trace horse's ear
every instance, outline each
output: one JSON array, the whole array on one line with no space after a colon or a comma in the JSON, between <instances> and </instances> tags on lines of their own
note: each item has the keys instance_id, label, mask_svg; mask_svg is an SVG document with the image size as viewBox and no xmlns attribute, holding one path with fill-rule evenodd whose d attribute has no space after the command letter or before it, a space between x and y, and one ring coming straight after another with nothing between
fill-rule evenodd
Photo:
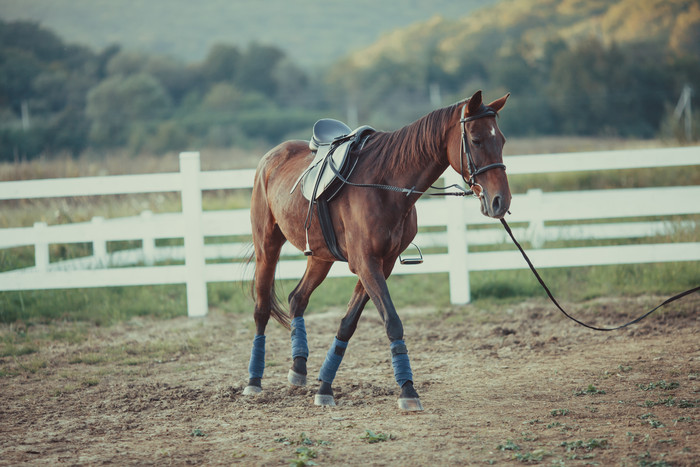
<instances>
[{"instance_id":1,"label":"horse's ear","mask_svg":"<svg viewBox=\"0 0 700 467\"><path fill-rule=\"evenodd\" d=\"M481 107L482 103L482 91L478 90L469 100L468 105L468 114L473 115L477 113Z\"/></svg>"},{"instance_id":2,"label":"horse's ear","mask_svg":"<svg viewBox=\"0 0 700 467\"><path fill-rule=\"evenodd\" d=\"M491 108L498 113L504 106L507 100L510 95L510 93L507 94L501 98L494 101L487 106Z\"/></svg>"}]
</instances>

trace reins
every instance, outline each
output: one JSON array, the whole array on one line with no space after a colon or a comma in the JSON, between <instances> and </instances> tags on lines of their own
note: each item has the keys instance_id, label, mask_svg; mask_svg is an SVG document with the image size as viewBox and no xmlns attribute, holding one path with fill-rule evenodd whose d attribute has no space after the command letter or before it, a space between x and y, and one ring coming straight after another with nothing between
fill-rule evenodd
<instances>
[{"instance_id":1,"label":"reins","mask_svg":"<svg viewBox=\"0 0 700 467\"><path fill-rule=\"evenodd\" d=\"M466 123L479 119L487 117L493 117L497 116L497 112L491 108L482 104L478 111L474 115L466 116L467 103L462 106L461 117L459 121L461 127L461 139L460 174L465 183L469 188L468 190L456 183L446 187L429 186L433 190L448 190L452 188L459 190L459 191L441 193L428 193L429 196L473 196L481 199L483 188L475 181L475 177L487 171L498 168L507 169L504 163L493 163L480 168L477 168L470 150L466 130ZM413 194L423 195L427 192L416 190L414 186L410 188L403 188L389 185L379 184L366 184L350 182L347 178L343 176L335 165L332 159L329 159L329 166L337 178L345 184L356 187L381 189L401 193L405 193L407 197ZM464 178L464 171L463 162L465 158L467 159L469 178Z\"/></svg>"},{"instance_id":2,"label":"reins","mask_svg":"<svg viewBox=\"0 0 700 467\"><path fill-rule=\"evenodd\" d=\"M695 292L700 291L700 287L696 287L677 294L669 298L659 305L637 318L631 321L619 326L608 328L603 328L590 325L579 320L573 317L564 310L555 298L546 284L539 274L519 243L515 238L510 227L503 217L500 220L504 228L522 255L529 267L552 302L565 316L578 324L590 329L597 331L611 331L618 330L639 322L651 314L658 309L672 302Z\"/></svg>"}]
</instances>

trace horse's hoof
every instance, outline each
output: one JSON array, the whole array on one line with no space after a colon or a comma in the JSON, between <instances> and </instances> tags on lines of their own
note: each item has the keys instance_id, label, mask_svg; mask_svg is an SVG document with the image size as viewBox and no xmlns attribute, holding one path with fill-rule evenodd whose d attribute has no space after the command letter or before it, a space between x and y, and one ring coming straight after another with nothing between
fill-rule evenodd
<instances>
[{"instance_id":1,"label":"horse's hoof","mask_svg":"<svg viewBox=\"0 0 700 467\"><path fill-rule=\"evenodd\" d=\"M247 385L245 389L244 389L242 394L247 396L260 394L262 392L262 388L258 386Z\"/></svg>"},{"instance_id":2,"label":"horse's hoof","mask_svg":"<svg viewBox=\"0 0 700 467\"><path fill-rule=\"evenodd\" d=\"M398 398L398 406L401 410L410 411L422 411L424 410L419 398Z\"/></svg>"},{"instance_id":3,"label":"horse's hoof","mask_svg":"<svg viewBox=\"0 0 700 467\"><path fill-rule=\"evenodd\" d=\"M306 386L307 382L307 378L306 375L299 374L292 369L290 369L288 373L288 379L289 383L295 386L300 386L298 387Z\"/></svg>"},{"instance_id":4,"label":"horse's hoof","mask_svg":"<svg viewBox=\"0 0 700 467\"><path fill-rule=\"evenodd\" d=\"M316 394L315 397L314 404L318 406L336 406L333 395L320 394Z\"/></svg>"}]
</instances>

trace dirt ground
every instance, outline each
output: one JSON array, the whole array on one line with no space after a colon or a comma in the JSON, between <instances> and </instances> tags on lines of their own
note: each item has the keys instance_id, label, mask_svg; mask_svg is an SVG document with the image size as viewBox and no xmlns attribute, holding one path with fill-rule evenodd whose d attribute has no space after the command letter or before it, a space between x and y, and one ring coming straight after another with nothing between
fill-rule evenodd
<instances>
[{"instance_id":1,"label":"dirt ground","mask_svg":"<svg viewBox=\"0 0 700 467\"><path fill-rule=\"evenodd\" d=\"M310 385L305 388L292 388L285 382L290 360L290 333L274 322L268 326L267 363L261 396L242 396L253 334L252 317L212 311L206 319L138 320L109 328L89 328L79 343L56 338L33 353L0 359L4 374L0 379L0 465L68 465L230 465L466 465L539 463L549 465L699 465L700 449L700 294L693 294L625 331L603 333L590 331L565 319L544 300L479 309L475 305L446 310L401 310L416 386L425 409L422 413L401 413L397 408L398 389L393 379L389 345L375 309L367 308L334 383L338 406L330 409L313 406L317 373L344 310L308 315ZM580 318L602 325L614 325L662 302L663 296L596 300L567 306ZM50 330L34 325L25 331L39 335ZM66 336L74 324L50 331Z\"/></svg>"}]
</instances>

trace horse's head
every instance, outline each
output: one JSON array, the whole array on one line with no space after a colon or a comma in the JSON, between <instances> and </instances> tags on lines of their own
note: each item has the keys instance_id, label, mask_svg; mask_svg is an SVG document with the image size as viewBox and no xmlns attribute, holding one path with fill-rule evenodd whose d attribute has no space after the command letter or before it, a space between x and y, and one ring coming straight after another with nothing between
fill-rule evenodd
<instances>
[{"instance_id":1,"label":"horse's head","mask_svg":"<svg viewBox=\"0 0 700 467\"><path fill-rule=\"evenodd\" d=\"M508 210L511 202L511 195L503 161L502 150L505 142L505 138L498 127L496 119L497 114L504 106L509 94L486 105L482 101L481 91L477 91L464 105L460 106L459 131L453 131L448 153L449 162L453 169L462 175L481 201L482 214L495 218L502 218Z\"/></svg>"}]
</instances>

